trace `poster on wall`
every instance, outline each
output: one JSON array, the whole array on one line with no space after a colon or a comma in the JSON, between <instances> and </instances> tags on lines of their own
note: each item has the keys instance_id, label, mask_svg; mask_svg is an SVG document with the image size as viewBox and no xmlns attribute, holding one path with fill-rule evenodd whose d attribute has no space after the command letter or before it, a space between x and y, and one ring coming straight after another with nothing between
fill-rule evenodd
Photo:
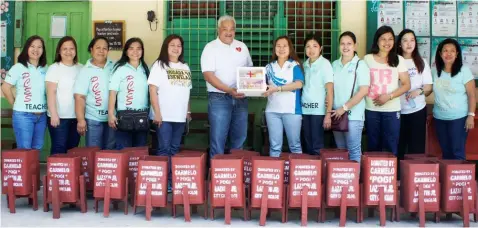
<instances>
[{"instance_id":1,"label":"poster on wall","mask_svg":"<svg viewBox=\"0 0 478 228\"><path fill-rule=\"evenodd\" d=\"M13 43L14 39L13 35L14 31L15 11L15 1L8 1L0 0L0 15L1 19L0 24L0 47L1 45L0 55L1 59L0 60L0 71L1 79L0 83L3 83L3 80L14 63L14 52ZM4 93L0 93L2 98ZM11 106L7 106L7 108Z\"/></svg>"},{"instance_id":2,"label":"poster on wall","mask_svg":"<svg viewBox=\"0 0 478 228\"><path fill-rule=\"evenodd\" d=\"M458 1L458 36L461 37L478 37L478 1Z\"/></svg>"},{"instance_id":3,"label":"poster on wall","mask_svg":"<svg viewBox=\"0 0 478 228\"><path fill-rule=\"evenodd\" d=\"M399 34L403 29L403 6L402 1L385 0L381 0L380 3L377 14L378 14L377 21L378 19L378 28L382 26L387 25L391 27L394 31L395 34Z\"/></svg>"},{"instance_id":4,"label":"poster on wall","mask_svg":"<svg viewBox=\"0 0 478 228\"><path fill-rule=\"evenodd\" d=\"M406 1L405 10L405 21L406 28L413 30L417 36L430 36L430 16L429 11L430 13L429 3L431 3L427 0L422 0L418 1Z\"/></svg>"},{"instance_id":5,"label":"poster on wall","mask_svg":"<svg viewBox=\"0 0 478 228\"><path fill-rule=\"evenodd\" d=\"M462 49L462 52L463 64L469 67L473 74L476 80L477 78L478 80L478 39L459 39L459 42Z\"/></svg>"},{"instance_id":6,"label":"poster on wall","mask_svg":"<svg viewBox=\"0 0 478 228\"><path fill-rule=\"evenodd\" d=\"M430 49L431 45L430 38L426 37L417 37L416 41L417 43L417 47L419 51L421 57L429 64L430 64L431 57L430 54Z\"/></svg>"},{"instance_id":7,"label":"poster on wall","mask_svg":"<svg viewBox=\"0 0 478 228\"><path fill-rule=\"evenodd\" d=\"M456 36L457 25L456 18L456 11L457 13L456 4L456 0L437 0L431 2L432 6L432 36Z\"/></svg>"},{"instance_id":8,"label":"poster on wall","mask_svg":"<svg viewBox=\"0 0 478 228\"><path fill-rule=\"evenodd\" d=\"M431 68L434 68L436 66L435 62L435 58L437 50L439 43L443 41L446 38L432 38L432 43L431 41L432 46L431 51Z\"/></svg>"},{"instance_id":9,"label":"poster on wall","mask_svg":"<svg viewBox=\"0 0 478 228\"><path fill-rule=\"evenodd\" d=\"M6 57L7 47L7 26L6 21L1 21L1 35L0 33L1 41L1 57Z\"/></svg>"}]
</instances>

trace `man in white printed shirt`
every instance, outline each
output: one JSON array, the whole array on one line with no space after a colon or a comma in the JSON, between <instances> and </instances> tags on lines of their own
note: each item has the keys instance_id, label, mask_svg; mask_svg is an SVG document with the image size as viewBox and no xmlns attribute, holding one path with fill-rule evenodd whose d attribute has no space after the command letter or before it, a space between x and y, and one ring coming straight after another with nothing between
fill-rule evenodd
<instances>
[{"instance_id":1,"label":"man in white printed shirt","mask_svg":"<svg viewBox=\"0 0 478 228\"><path fill-rule=\"evenodd\" d=\"M223 154L226 146L227 137L229 136L229 143L228 148L233 149L241 149L247 137L247 132L248 104L244 94L237 92L236 79L236 73L237 67L245 67L253 65L249 51L247 47L244 43L234 39L236 23L233 17L226 15L219 18L218 23L218 38L208 43L203 50L201 57L201 68L205 79L207 83L208 97L208 114L210 126L210 158L217 154Z\"/></svg>"}]
</instances>

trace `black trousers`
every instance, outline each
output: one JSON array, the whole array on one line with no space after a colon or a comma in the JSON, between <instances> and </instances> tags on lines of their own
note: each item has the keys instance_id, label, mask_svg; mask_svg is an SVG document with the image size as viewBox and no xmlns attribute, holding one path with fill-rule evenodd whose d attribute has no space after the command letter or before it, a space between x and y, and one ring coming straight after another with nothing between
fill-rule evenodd
<instances>
[{"instance_id":1,"label":"black trousers","mask_svg":"<svg viewBox=\"0 0 478 228\"><path fill-rule=\"evenodd\" d=\"M427 111L425 106L424 108L416 112L408 114L401 114L401 121L399 141L398 152L398 158L398 179L400 179L400 163L399 161L404 159L405 154L425 154L426 132L426 125Z\"/></svg>"},{"instance_id":2,"label":"black trousers","mask_svg":"<svg viewBox=\"0 0 478 228\"><path fill-rule=\"evenodd\" d=\"M424 108L416 112L408 114L401 114L401 123L400 130L399 147L398 158L403 159L405 154L425 154L426 130L426 121L427 115L426 106Z\"/></svg>"}]
</instances>

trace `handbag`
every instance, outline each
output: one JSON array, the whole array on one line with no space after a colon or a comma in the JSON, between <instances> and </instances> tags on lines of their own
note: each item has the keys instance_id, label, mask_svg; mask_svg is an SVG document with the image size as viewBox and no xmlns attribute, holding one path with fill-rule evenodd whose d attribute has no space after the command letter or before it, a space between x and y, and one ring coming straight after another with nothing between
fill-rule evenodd
<instances>
[{"instance_id":1,"label":"handbag","mask_svg":"<svg viewBox=\"0 0 478 228\"><path fill-rule=\"evenodd\" d=\"M121 131L132 132L142 132L149 131L150 126L149 125L149 110L120 110L122 111L117 111L117 119L118 123L117 125L117 129Z\"/></svg>"},{"instance_id":2,"label":"handbag","mask_svg":"<svg viewBox=\"0 0 478 228\"><path fill-rule=\"evenodd\" d=\"M332 118L331 126L331 130L333 131L344 132L348 132L348 121L349 123L348 115L350 114L350 110L348 111L338 119ZM355 86L357 75L357 70L360 60L357 63L355 70L354 77L354 81L350 97L351 98L353 97L353 93Z\"/></svg>"}]
</instances>

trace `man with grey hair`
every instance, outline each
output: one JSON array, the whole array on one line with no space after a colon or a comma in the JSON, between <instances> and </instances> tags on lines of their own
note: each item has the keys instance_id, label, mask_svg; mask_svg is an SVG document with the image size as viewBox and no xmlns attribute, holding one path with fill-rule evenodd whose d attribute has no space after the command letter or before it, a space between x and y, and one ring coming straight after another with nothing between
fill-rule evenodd
<instances>
[{"instance_id":1,"label":"man with grey hair","mask_svg":"<svg viewBox=\"0 0 478 228\"><path fill-rule=\"evenodd\" d=\"M210 126L210 158L212 158L217 154L224 154L226 146L226 142L229 136L229 143L228 148L233 149L241 149L247 137L248 113L248 104L244 94L237 92L236 79L236 71L238 67L245 67L253 65L249 51L247 47L244 43L234 39L236 23L233 17L226 15L220 17L218 21L218 38L208 43L203 50L201 57L201 69L207 84L208 96L208 115Z\"/></svg>"}]
</instances>

